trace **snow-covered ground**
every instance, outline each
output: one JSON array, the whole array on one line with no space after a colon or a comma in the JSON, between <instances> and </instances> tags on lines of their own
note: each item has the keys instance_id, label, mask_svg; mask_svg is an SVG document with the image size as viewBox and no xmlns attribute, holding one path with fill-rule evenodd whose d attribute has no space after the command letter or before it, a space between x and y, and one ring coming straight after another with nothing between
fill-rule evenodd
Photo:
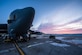
<instances>
[{"instance_id":1,"label":"snow-covered ground","mask_svg":"<svg viewBox=\"0 0 82 55\"><path fill-rule=\"evenodd\" d=\"M65 44L55 43L50 43L51 45L63 47L69 47L70 45Z\"/></svg>"},{"instance_id":2,"label":"snow-covered ground","mask_svg":"<svg viewBox=\"0 0 82 55\"><path fill-rule=\"evenodd\" d=\"M78 45L82 46L82 37L56 37L56 39L58 39L62 41L67 42ZM36 39L42 39L49 38L49 35L43 35L45 34L41 35L32 35L32 37L36 37ZM55 43L50 43L53 45L66 46L65 44L61 44L63 45Z\"/></svg>"},{"instance_id":3,"label":"snow-covered ground","mask_svg":"<svg viewBox=\"0 0 82 55\"><path fill-rule=\"evenodd\" d=\"M65 37L57 37L55 38L63 41L68 42L69 42L77 44L82 44L82 39L75 39L67 40L63 39L67 37ZM71 37L70 36L70 38L71 38ZM78 38L79 38L79 37L78 36Z\"/></svg>"},{"instance_id":4,"label":"snow-covered ground","mask_svg":"<svg viewBox=\"0 0 82 55\"><path fill-rule=\"evenodd\" d=\"M82 47L82 37L80 38L80 37L76 38L73 39L73 38L69 40L69 39L63 39L67 37L56 37L56 39L58 39L65 42L68 42L79 46ZM69 38L71 38L70 36ZM68 38L68 37L67 38Z\"/></svg>"},{"instance_id":5,"label":"snow-covered ground","mask_svg":"<svg viewBox=\"0 0 82 55\"><path fill-rule=\"evenodd\" d=\"M77 40L73 39L75 40L63 40L63 41L72 43L77 44L82 44L82 40Z\"/></svg>"},{"instance_id":6,"label":"snow-covered ground","mask_svg":"<svg viewBox=\"0 0 82 55\"><path fill-rule=\"evenodd\" d=\"M56 37L56 39L62 40L64 40L62 39L66 37Z\"/></svg>"}]
</instances>

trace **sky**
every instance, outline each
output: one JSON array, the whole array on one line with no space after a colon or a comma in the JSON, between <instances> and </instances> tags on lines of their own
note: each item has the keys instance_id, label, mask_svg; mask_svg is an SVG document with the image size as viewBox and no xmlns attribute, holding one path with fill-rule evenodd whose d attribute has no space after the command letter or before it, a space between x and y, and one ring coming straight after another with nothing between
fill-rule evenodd
<instances>
[{"instance_id":1,"label":"sky","mask_svg":"<svg viewBox=\"0 0 82 55\"><path fill-rule=\"evenodd\" d=\"M7 23L7 19L8 19L11 12L16 9L21 9L27 7L33 7L35 10L35 16L33 22L33 27L31 27L32 30L36 30L44 33L51 34L82 34L82 23L81 25L82 21L82 0L0 0L0 24Z\"/></svg>"}]
</instances>

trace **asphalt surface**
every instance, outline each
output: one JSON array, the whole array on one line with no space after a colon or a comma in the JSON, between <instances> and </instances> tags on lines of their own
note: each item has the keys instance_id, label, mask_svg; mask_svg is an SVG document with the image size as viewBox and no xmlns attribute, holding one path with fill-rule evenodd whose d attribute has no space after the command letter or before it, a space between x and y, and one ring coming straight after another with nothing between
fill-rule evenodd
<instances>
[{"instance_id":1,"label":"asphalt surface","mask_svg":"<svg viewBox=\"0 0 82 55\"><path fill-rule=\"evenodd\" d=\"M26 55L82 55L82 48L81 48L76 45L71 44L63 42L57 40L51 39L31 39L30 41L24 42L18 42L19 47L24 51ZM11 41L11 43L7 43L0 41L0 55L19 55L19 54L15 46ZM63 46L63 44L66 44L68 46ZM55 44L56 45L53 44L54 42Z\"/></svg>"}]
</instances>

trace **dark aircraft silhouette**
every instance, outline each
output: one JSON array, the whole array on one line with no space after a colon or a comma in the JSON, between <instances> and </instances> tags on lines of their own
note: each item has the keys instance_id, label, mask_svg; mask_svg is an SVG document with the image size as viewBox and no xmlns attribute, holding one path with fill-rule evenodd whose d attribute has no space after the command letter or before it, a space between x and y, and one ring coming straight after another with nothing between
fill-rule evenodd
<instances>
[{"instance_id":1,"label":"dark aircraft silhouette","mask_svg":"<svg viewBox=\"0 0 82 55\"><path fill-rule=\"evenodd\" d=\"M17 9L12 12L11 13L9 18L7 22L9 23L7 24L0 25L1 28L6 27L7 29L7 33L10 35L8 36L9 38L10 39L16 40L20 38L20 36L22 36L24 41L25 40L27 39L27 35L26 35L32 25L33 20L34 18L35 12L34 8L30 7L28 7L21 9ZM5 26L6 25L8 26Z\"/></svg>"}]
</instances>

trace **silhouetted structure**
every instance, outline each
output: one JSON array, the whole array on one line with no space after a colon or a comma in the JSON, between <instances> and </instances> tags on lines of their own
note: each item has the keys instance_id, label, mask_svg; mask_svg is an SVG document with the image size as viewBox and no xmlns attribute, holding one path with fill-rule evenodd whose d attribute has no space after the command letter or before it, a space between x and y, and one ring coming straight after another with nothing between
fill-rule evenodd
<instances>
[{"instance_id":1,"label":"silhouetted structure","mask_svg":"<svg viewBox=\"0 0 82 55\"><path fill-rule=\"evenodd\" d=\"M0 24L0 33L8 33L7 30L7 24Z\"/></svg>"}]
</instances>

